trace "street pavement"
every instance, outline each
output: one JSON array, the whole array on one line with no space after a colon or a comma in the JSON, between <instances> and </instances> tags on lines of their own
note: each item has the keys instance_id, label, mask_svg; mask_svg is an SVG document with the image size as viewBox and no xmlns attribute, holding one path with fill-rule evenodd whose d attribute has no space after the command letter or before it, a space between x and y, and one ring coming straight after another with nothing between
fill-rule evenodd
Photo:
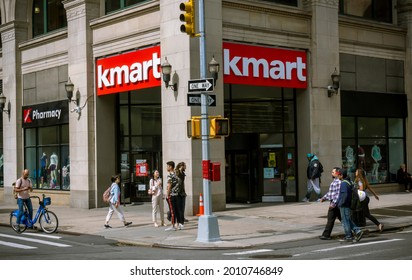
<instances>
[{"instance_id":1,"label":"street pavement","mask_svg":"<svg viewBox=\"0 0 412 280\"><path fill-rule=\"evenodd\" d=\"M175 231L165 231L166 227L154 227L151 218L151 203L126 204L124 208L126 220L134 223L130 226L125 228L114 213L110 223L113 228L107 229L103 227L108 208L82 209L50 205L49 210L55 212L59 219L59 227L58 232L76 234L88 234L97 235L123 243L136 245L193 249L223 249L246 248L282 242L314 238L318 238L322 233L324 229L329 202L264 203L250 204L227 204L227 210L212 213L217 217L220 241L210 242L197 242L198 230L198 217L194 216L185 217L190 221L185 224L184 229ZM384 230L396 229L412 225L412 193L400 193L382 194L379 201L372 197L369 205L372 213L384 226ZM0 201L0 226L9 226L9 214L11 210L16 208L17 204L6 204ZM333 239L343 235L343 229L339 221L336 221L332 235ZM365 229L371 232L377 231L377 227L368 220ZM33 200L35 211L38 207Z\"/></svg>"}]
</instances>

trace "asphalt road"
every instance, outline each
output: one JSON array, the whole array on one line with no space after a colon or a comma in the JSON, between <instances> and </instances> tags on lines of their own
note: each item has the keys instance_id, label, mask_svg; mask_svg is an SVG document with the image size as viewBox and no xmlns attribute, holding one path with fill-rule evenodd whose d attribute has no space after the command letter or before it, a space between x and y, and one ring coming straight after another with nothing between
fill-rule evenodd
<instances>
[{"instance_id":1,"label":"asphalt road","mask_svg":"<svg viewBox=\"0 0 412 280\"><path fill-rule=\"evenodd\" d=\"M189 250L169 248L158 248L123 245L114 240L109 240L100 236L67 234L61 233L48 235L40 231L28 230L22 234L17 234L8 227L0 227L0 260L13 260L18 259L23 260L93 260L157 260L191 260L195 259L200 260L271 260L275 259L282 260L412 260L412 228L406 228L391 232L385 232L381 234L373 233L366 235L360 242L355 244L341 243L336 239L325 241L317 239L309 239L292 242L287 242L246 249L222 250Z\"/></svg>"}]
</instances>

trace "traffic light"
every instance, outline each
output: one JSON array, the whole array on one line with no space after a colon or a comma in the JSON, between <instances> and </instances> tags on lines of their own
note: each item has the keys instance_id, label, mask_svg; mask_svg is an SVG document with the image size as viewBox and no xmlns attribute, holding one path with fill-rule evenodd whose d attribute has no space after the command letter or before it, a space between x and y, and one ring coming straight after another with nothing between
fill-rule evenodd
<instances>
[{"instance_id":1,"label":"traffic light","mask_svg":"<svg viewBox=\"0 0 412 280\"><path fill-rule=\"evenodd\" d=\"M188 138L201 138L201 134L200 121L201 121L199 117L192 117L192 119L187 121L187 134Z\"/></svg>"},{"instance_id":2,"label":"traffic light","mask_svg":"<svg viewBox=\"0 0 412 280\"><path fill-rule=\"evenodd\" d=\"M179 7L181 11L186 12L182 14L181 13L179 18L181 22L186 22L180 26L180 31L187 34L192 37L196 36L195 31L195 7L194 0L190 0L187 2L181 3Z\"/></svg>"},{"instance_id":3,"label":"traffic light","mask_svg":"<svg viewBox=\"0 0 412 280\"><path fill-rule=\"evenodd\" d=\"M225 137L229 136L230 129L229 126L229 120L228 118L224 118L219 117L215 118L212 118L210 121L210 137L212 138Z\"/></svg>"}]
</instances>

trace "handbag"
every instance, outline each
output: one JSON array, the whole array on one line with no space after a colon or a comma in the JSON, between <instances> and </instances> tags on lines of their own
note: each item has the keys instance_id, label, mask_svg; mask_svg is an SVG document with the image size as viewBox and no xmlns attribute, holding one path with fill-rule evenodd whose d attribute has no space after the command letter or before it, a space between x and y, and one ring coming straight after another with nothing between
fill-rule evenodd
<instances>
[{"instance_id":1,"label":"handbag","mask_svg":"<svg viewBox=\"0 0 412 280\"><path fill-rule=\"evenodd\" d=\"M151 186L148 190L148 194L150 195L154 195L152 194L156 193L152 190ZM152 181L152 186L154 186L154 179L150 180Z\"/></svg>"}]
</instances>

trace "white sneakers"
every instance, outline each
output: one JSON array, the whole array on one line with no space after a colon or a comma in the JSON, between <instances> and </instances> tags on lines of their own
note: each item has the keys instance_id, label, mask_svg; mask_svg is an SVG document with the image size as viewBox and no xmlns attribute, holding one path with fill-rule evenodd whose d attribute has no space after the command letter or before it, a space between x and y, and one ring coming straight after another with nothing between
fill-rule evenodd
<instances>
[{"instance_id":1,"label":"white sneakers","mask_svg":"<svg viewBox=\"0 0 412 280\"><path fill-rule=\"evenodd\" d=\"M179 223L176 228L173 224L171 227L165 229L165 231L176 231L178 228L178 230L182 230L184 229L184 225Z\"/></svg>"}]
</instances>

